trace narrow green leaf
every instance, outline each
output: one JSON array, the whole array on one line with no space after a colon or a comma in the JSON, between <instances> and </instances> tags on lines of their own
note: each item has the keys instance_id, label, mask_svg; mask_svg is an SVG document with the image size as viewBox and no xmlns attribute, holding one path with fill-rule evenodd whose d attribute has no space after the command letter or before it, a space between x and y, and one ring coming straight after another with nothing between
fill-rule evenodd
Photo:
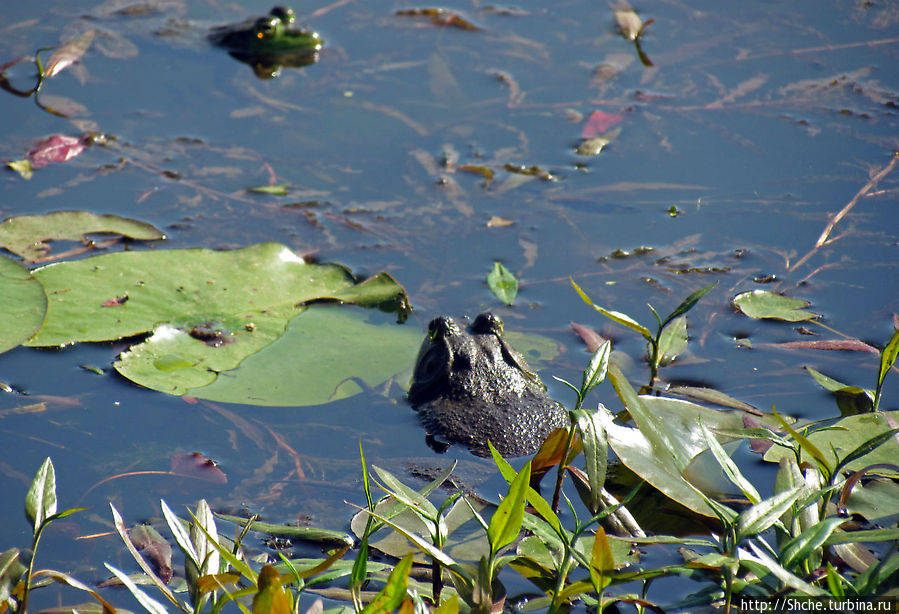
<instances>
[{"instance_id":1,"label":"narrow green leaf","mask_svg":"<svg viewBox=\"0 0 899 614\"><path fill-rule=\"evenodd\" d=\"M737 542L763 532L779 521L780 517L787 511L804 491L804 485L799 485L792 489L781 492L752 506L740 513L737 519Z\"/></svg>"},{"instance_id":2,"label":"narrow green leaf","mask_svg":"<svg viewBox=\"0 0 899 614\"><path fill-rule=\"evenodd\" d=\"M750 542L749 545L755 556L743 550L740 551L740 561L748 560L757 562L763 567L765 571L772 573L776 578L788 586L799 591L805 595L826 597L827 593L824 589L811 585L782 567L772 558L754 543Z\"/></svg>"},{"instance_id":3,"label":"narrow green leaf","mask_svg":"<svg viewBox=\"0 0 899 614\"><path fill-rule=\"evenodd\" d=\"M248 188L247 191L253 193L261 193L278 196L284 196L288 194L289 184L277 184L279 185L256 186Z\"/></svg>"},{"instance_id":4,"label":"narrow green leaf","mask_svg":"<svg viewBox=\"0 0 899 614\"><path fill-rule=\"evenodd\" d=\"M581 436L584 448L585 465L590 493L589 507L591 514L597 514L603 507L601 492L605 483L608 458L608 443L606 434L601 424L600 415L597 411L578 410L573 412L576 417L576 426Z\"/></svg>"},{"instance_id":5,"label":"narrow green leaf","mask_svg":"<svg viewBox=\"0 0 899 614\"><path fill-rule=\"evenodd\" d=\"M107 569L115 575L149 614L168 614L166 608L158 601L151 597L134 583L129 576L107 563L104 563ZM183 610L187 612L190 610Z\"/></svg>"},{"instance_id":6,"label":"narrow green leaf","mask_svg":"<svg viewBox=\"0 0 899 614\"><path fill-rule=\"evenodd\" d=\"M694 305L719 284L717 280L709 285L693 292L677 307L667 317L662 324L663 328L676 318L686 313L694 307Z\"/></svg>"},{"instance_id":7,"label":"narrow green leaf","mask_svg":"<svg viewBox=\"0 0 899 614\"><path fill-rule=\"evenodd\" d=\"M544 521L550 525L557 535L561 535L563 530L559 518L553 511L549 502L533 489L529 485L527 493L527 499L530 504ZM501 474L509 485L516 479L516 473L514 469L499 453L488 441L489 447L494 460Z\"/></svg>"},{"instance_id":8,"label":"narrow green leaf","mask_svg":"<svg viewBox=\"0 0 899 614\"><path fill-rule=\"evenodd\" d=\"M493 268L487 276L487 282L488 286L495 296L504 303L511 306L514 302L517 295L519 283L517 279L512 272L507 269L501 262L495 261Z\"/></svg>"},{"instance_id":9,"label":"narrow green leaf","mask_svg":"<svg viewBox=\"0 0 899 614\"><path fill-rule=\"evenodd\" d=\"M25 504L25 514L32 525L35 536L39 532L46 519L56 513L57 507L55 472L51 459L47 457L37 472L26 495Z\"/></svg>"},{"instance_id":10,"label":"narrow green leaf","mask_svg":"<svg viewBox=\"0 0 899 614\"><path fill-rule=\"evenodd\" d=\"M589 391L604 380L607 374L609 358L611 349L611 342L607 340L597 348L583 374L580 394L584 398Z\"/></svg>"},{"instance_id":11,"label":"narrow green leaf","mask_svg":"<svg viewBox=\"0 0 899 614\"><path fill-rule=\"evenodd\" d=\"M643 326L625 314L613 311L609 311L595 304L583 291L574 280L570 278L571 283L584 302L591 306L598 312L617 323L633 330L639 333L648 341L652 341L653 337L649 329Z\"/></svg>"},{"instance_id":12,"label":"narrow green leaf","mask_svg":"<svg viewBox=\"0 0 899 614\"><path fill-rule=\"evenodd\" d=\"M598 526L596 532L592 548L589 573L595 590L600 592L611 583L611 579L610 574L615 570L615 562L609 541L602 526Z\"/></svg>"},{"instance_id":13,"label":"narrow green leaf","mask_svg":"<svg viewBox=\"0 0 899 614\"><path fill-rule=\"evenodd\" d=\"M681 354L687 349L688 343L688 336L686 316L683 316L665 325L661 333L659 343L659 361L660 365L667 365L673 362Z\"/></svg>"},{"instance_id":14,"label":"narrow green leaf","mask_svg":"<svg viewBox=\"0 0 899 614\"><path fill-rule=\"evenodd\" d=\"M502 548L513 542L517 538L522 526L526 498L530 477L530 461L528 461L520 471L511 484L508 493L499 505L493 515L488 526L487 535L491 550L491 554L495 555Z\"/></svg>"},{"instance_id":15,"label":"narrow green leaf","mask_svg":"<svg viewBox=\"0 0 899 614\"><path fill-rule=\"evenodd\" d=\"M896 360L899 353L899 329L896 329L890 340L881 353L880 368L878 376L878 388L881 385L887 373L892 367Z\"/></svg>"},{"instance_id":16,"label":"narrow green leaf","mask_svg":"<svg viewBox=\"0 0 899 614\"><path fill-rule=\"evenodd\" d=\"M828 477L833 474L833 470L828 459L824 455L810 440L797 431L773 408L772 412L783 427L797 442L803 450L804 450L818 462L822 471L826 470Z\"/></svg>"},{"instance_id":17,"label":"narrow green leaf","mask_svg":"<svg viewBox=\"0 0 899 614\"><path fill-rule=\"evenodd\" d=\"M160 500L162 512L169 528L178 544L188 559L194 563L198 569L202 562L188 534L180 520L171 510L164 500Z\"/></svg>"},{"instance_id":18,"label":"narrow green leaf","mask_svg":"<svg viewBox=\"0 0 899 614\"><path fill-rule=\"evenodd\" d=\"M899 428L895 428L881 433L867 440L853 450L842 459L834 469L834 474L838 474L841 470L855 460L865 456L888 441L899 432Z\"/></svg>"},{"instance_id":19,"label":"narrow green leaf","mask_svg":"<svg viewBox=\"0 0 899 614\"><path fill-rule=\"evenodd\" d=\"M828 539L839 526L847 520L839 517L829 517L806 530L788 542L781 550L780 559L783 566L789 568L805 560L816 552Z\"/></svg>"},{"instance_id":20,"label":"narrow green leaf","mask_svg":"<svg viewBox=\"0 0 899 614\"><path fill-rule=\"evenodd\" d=\"M754 486L740 471L738 467L730 457L715 437L700 420L700 426L710 450L723 470L725 474L732 483L738 487L751 503L756 504L761 501L761 496Z\"/></svg>"},{"instance_id":21,"label":"narrow green leaf","mask_svg":"<svg viewBox=\"0 0 899 614\"><path fill-rule=\"evenodd\" d=\"M381 480L384 484L383 488L390 495L404 503L424 517L434 522L438 514L436 508L427 498L403 483L389 472L373 465L373 468Z\"/></svg>"}]
</instances>

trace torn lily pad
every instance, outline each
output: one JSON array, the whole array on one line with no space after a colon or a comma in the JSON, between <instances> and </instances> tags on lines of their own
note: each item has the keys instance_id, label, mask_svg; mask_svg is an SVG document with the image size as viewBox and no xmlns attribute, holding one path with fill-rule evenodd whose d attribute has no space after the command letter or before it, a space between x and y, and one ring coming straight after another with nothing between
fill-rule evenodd
<instances>
[{"instance_id":1,"label":"torn lily pad","mask_svg":"<svg viewBox=\"0 0 899 614\"><path fill-rule=\"evenodd\" d=\"M0 246L28 261L36 261L47 256L50 249L48 241L53 240L88 241L86 234L110 234L119 235L138 240L161 240L165 238L165 234L148 223L111 214L100 215L85 211L59 211L40 215L26 215L11 217L0 223Z\"/></svg>"},{"instance_id":2,"label":"torn lily pad","mask_svg":"<svg viewBox=\"0 0 899 614\"><path fill-rule=\"evenodd\" d=\"M49 296L47 320L27 346L56 346L85 341L109 341L152 332L151 336L122 354L114 366L122 375L143 386L173 394L260 405L305 405L325 402L359 392L358 381L374 386L411 365L420 335L401 326L367 322L372 313L342 305L347 304L407 309L404 289L384 272L359 283L347 269L335 264L310 264L282 245L268 243L230 251L191 249L115 253L49 265L33 272ZM312 333L297 336L294 329L313 328ZM310 308L312 302L335 303L330 308L320 305Z\"/></svg>"}]
</instances>

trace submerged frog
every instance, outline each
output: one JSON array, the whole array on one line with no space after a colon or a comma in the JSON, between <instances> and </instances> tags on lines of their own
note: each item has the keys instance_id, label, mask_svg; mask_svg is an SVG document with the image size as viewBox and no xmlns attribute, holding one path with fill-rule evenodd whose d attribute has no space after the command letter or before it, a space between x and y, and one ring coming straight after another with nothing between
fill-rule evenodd
<instances>
[{"instance_id":1,"label":"submerged frog","mask_svg":"<svg viewBox=\"0 0 899 614\"><path fill-rule=\"evenodd\" d=\"M233 57L252 66L256 75L261 78L272 78L278 75L282 66L301 67L316 61L318 52L322 46L322 39L316 32L294 26L295 16L293 9L277 5L264 17L252 18L236 24L213 28L208 35L209 40L216 45L227 49Z\"/></svg>"},{"instance_id":2,"label":"submerged frog","mask_svg":"<svg viewBox=\"0 0 899 614\"><path fill-rule=\"evenodd\" d=\"M503 328L501 319L490 313L478 315L467 331L450 318L438 317L433 320L419 352L408 397L429 432L453 442L466 445L477 455L489 455L488 440L503 456L521 456L535 452L548 434L557 428L569 426L568 413L560 404L547 396L545 386L520 355L502 338Z\"/></svg>"}]
</instances>

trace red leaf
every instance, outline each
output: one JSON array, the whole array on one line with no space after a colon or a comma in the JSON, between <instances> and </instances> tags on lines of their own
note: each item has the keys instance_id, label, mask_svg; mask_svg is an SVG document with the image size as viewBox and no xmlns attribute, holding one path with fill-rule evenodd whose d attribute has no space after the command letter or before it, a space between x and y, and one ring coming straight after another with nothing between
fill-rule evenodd
<instances>
[{"instance_id":1,"label":"red leaf","mask_svg":"<svg viewBox=\"0 0 899 614\"><path fill-rule=\"evenodd\" d=\"M173 577L172 558L172 549L170 544L152 527L145 525L136 525L130 532L131 540L144 559L152 565L156 573L167 585Z\"/></svg>"},{"instance_id":2,"label":"red leaf","mask_svg":"<svg viewBox=\"0 0 899 614\"><path fill-rule=\"evenodd\" d=\"M839 351L853 351L875 353L879 353L879 350L857 339L838 339L832 340L797 341L791 342L769 344L774 347L790 349L809 349Z\"/></svg>"},{"instance_id":3,"label":"red leaf","mask_svg":"<svg viewBox=\"0 0 899 614\"><path fill-rule=\"evenodd\" d=\"M581 138L586 139L590 139L601 135L605 133L610 129L624 120L624 115L614 113L610 113L594 110L589 117L581 132Z\"/></svg>"},{"instance_id":4,"label":"red leaf","mask_svg":"<svg viewBox=\"0 0 899 614\"><path fill-rule=\"evenodd\" d=\"M34 169L49 165L52 162L65 162L79 155L86 148L86 139L79 137L73 137L62 135L54 135L41 142L32 150L28 153L28 157Z\"/></svg>"},{"instance_id":5,"label":"red leaf","mask_svg":"<svg viewBox=\"0 0 899 614\"><path fill-rule=\"evenodd\" d=\"M217 484L227 484L227 477L214 461L205 457L201 453L194 453L189 453L177 454L172 457L171 473L186 477L190 477L199 479Z\"/></svg>"}]
</instances>

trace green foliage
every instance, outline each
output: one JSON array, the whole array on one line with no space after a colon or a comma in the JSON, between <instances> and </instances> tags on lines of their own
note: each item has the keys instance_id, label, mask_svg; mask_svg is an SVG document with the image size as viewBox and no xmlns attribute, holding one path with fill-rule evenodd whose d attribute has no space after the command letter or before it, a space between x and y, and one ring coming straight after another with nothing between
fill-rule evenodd
<instances>
[{"instance_id":1,"label":"green foliage","mask_svg":"<svg viewBox=\"0 0 899 614\"><path fill-rule=\"evenodd\" d=\"M113 366L120 374L142 386L175 395L188 395L217 401L281 406L322 404L359 393L364 385L375 386L410 368L410 359L419 343L419 332L387 322L390 317L370 307L395 312L402 321L409 309L404 289L384 272L360 282L346 268L333 264L310 264L282 245L268 243L230 251L195 249L117 252L45 266L30 273L8 258L0 258L0 314L9 324L0 335L0 352L22 343L36 347L114 340L150 333L149 337L122 353ZM83 212L63 212L48 215L12 218L0 225L0 236L11 250L36 237L111 231L147 238L153 233L139 234L145 224L113 216L97 216Z\"/></svg>"},{"instance_id":2,"label":"green foliage","mask_svg":"<svg viewBox=\"0 0 899 614\"><path fill-rule=\"evenodd\" d=\"M502 263L497 261L487 276L487 283L489 288L499 300L508 305L513 305L518 291L519 284L517 279L512 272L507 269Z\"/></svg>"}]
</instances>

